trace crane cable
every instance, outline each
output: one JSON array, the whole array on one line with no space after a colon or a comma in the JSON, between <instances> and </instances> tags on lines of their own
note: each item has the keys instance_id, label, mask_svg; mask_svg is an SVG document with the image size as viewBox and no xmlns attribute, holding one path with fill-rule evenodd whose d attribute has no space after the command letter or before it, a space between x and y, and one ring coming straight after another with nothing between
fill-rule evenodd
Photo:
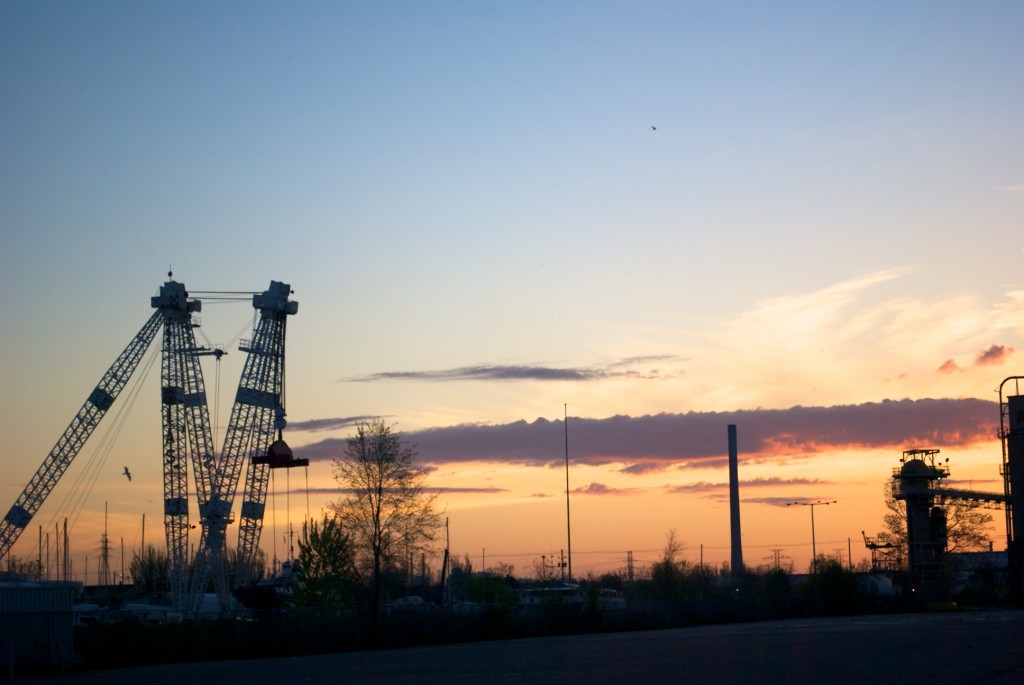
<instances>
[{"instance_id":1,"label":"crane cable","mask_svg":"<svg viewBox=\"0 0 1024 685\"><path fill-rule=\"evenodd\" d=\"M69 528L72 531L111 453L153 367L160 354L152 352L155 347L149 350L141 368L141 373L134 374L126 395L126 401L118 405L113 414L113 422L108 424L100 437L100 441L86 456L85 465L72 480L70 488L63 497L46 525L46 529L52 528L60 519L71 519ZM39 545L38 540L32 553L39 555Z\"/></svg>"},{"instance_id":2,"label":"crane cable","mask_svg":"<svg viewBox=\"0 0 1024 685\"><path fill-rule=\"evenodd\" d=\"M305 481L306 509L306 522L303 527L303 533L304 541L308 546L308 527L310 520L309 488L308 477L308 464L304 467Z\"/></svg>"},{"instance_id":3,"label":"crane cable","mask_svg":"<svg viewBox=\"0 0 1024 685\"><path fill-rule=\"evenodd\" d=\"M272 509L272 576L276 573L278 563L277 548L276 505L276 486L274 470L270 469L271 481L271 488L274 494Z\"/></svg>"}]
</instances>

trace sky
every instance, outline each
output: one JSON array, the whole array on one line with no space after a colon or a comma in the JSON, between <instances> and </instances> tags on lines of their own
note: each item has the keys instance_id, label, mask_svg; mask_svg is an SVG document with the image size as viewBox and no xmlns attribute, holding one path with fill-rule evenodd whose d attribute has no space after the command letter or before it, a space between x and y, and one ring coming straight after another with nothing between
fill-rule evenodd
<instances>
[{"instance_id":1,"label":"sky","mask_svg":"<svg viewBox=\"0 0 1024 685\"><path fill-rule=\"evenodd\" d=\"M451 552L479 567L509 562L522 574L571 545L574 574L603 573L656 560L672 530L691 561L729 561L727 425L737 425L744 562L753 566L778 553L805 570L812 551L865 559L862 535L882 530L884 488L904 449L940 448L957 485L1001 492L998 393L1002 379L1024 373L1024 43L1024 6L1016 2L388 2L8 2L0 3L0 289L3 293L0 498L13 503L98 380L150 315L149 300L171 272L192 291L261 291L273 280L290 283L300 307L288 326L285 439L310 468L276 475L262 543L273 558L287 558L287 531L342 496L330 468L358 422L381 417L415 447L447 519ZM35 558L40 536L70 511L76 574L94 562L106 515L109 538L129 550L162 537L158 371L141 377L138 392L113 410L17 543L13 554ZM230 351L204 368L216 430L222 434L244 356L232 347L253 322L248 304L205 302L199 336ZM994 511L994 548L1006 543L1001 514ZM785 503L835 501L815 512Z\"/></svg>"}]
</instances>

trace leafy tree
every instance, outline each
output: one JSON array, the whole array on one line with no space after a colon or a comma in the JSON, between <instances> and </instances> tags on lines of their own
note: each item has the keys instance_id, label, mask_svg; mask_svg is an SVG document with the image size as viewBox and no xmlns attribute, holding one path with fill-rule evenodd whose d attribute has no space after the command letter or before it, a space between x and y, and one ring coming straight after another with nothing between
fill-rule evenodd
<instances>
[{"instance_id":1,"label":"leafy tree","mask_svg":"<svg viewBox=\"0 0 1024 685\"><path fill-rule=\"evenodd\" d=\"M156 592L168 590L168 560L166 552L157 549L149 544L141 553L137 552L133 555L129 564L129 573L136 588L141 594L150 594Z\"/></svg>"},{"instance_id":2,"label":"leafy tree","mask_svg":"<svg viewBox=\"0 0 1024 685\"><path fill-rule=\"evenodd\" d=\"M808 601L811 611L816 614L839 615L851 613L856 609L858 600L857 582L854 574L846 570L839 561L820 554L812 565L811 573L807 581L801 588L802 593Z\"/></svg>"},{"instance_id":3,"label":"leafy tree","mask_svg":"<svg viewBox=\"0 0 1024 685\"><path fill-rule=\"evenodd\" d=\"M467 593L474 573L471 560L468 554L465 554L463 560L453 555L450 560L451 567L448 579L448 585L450 596L452 600L463 600L468 599Z\"/></svg>"},{"instance_id":4,"label":"leafy tree","mask_svg":"<svg viewBox=\"0 0 1024 685\"><path fill-rule=\"evenodd\" d=\"M356 435L349 437L344 454L334 460L334 478L351 494L330 506L341 520L355 547L357 565L371 585L372 605L375 617L381 610L385 576L396 569L398 560L427 550L442 522L435 508L437 495L428 493L425 483L427 473L415 465L415 450L401 441L401 437L380 419L357 425Z\"/></svg>"},{"instance_id":5,"label":"leafy tree","mask_svg":"<svg viewBox=\"0 0 1024 685\"><path fill-rule=\"evenodd\" d=\"M468 554L462 564L457 561L453 564L451 583L453 599L502 606L512 606L518 601L515 590L510 583L515 583L511 576L515 568L510 564L498 564L481 573L474 573Z\"/></svg>"},{"instance_id":6,"label":"leafy tree","mask_svg":"<svg viewBox=\"0 0 1024 685\"><path fill-rule=\"evenodd\" d=\"M788 597L791 593L791 587L789 575L786 571L781 568L776 568L761 576L759 585L761 594L766 597L773 598Z\"/></svg>"},{"instance_id":7,"label":"leafy tree","mask_svg":"<svg viewBox=\"0 0 1024 685\"><path fill-rule=\"evenodd\" d=\"M355 565L355 552L351 537L345 530L340 519L325 513L321 522L310 521L304 525L302 539L298 541L299 557L295 572L295 591L294 598L297 604L312 606L337 605L355 598L358 590L358 575Z\"/></svg>"}]
</instances>

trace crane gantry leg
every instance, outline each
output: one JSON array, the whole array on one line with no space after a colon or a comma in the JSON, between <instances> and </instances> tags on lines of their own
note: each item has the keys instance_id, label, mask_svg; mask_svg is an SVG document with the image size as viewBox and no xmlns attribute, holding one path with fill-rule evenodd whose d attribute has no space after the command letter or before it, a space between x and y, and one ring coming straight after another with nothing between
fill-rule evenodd
<instances>
[{"instance_id":1,"label":"crane gantry leg","mask_svg":"<svg viewBox=\"0 0 1024 685\"><path fill-rule=\"evenodd\" d=\"M222 610L226 610L229 596L220 590L227 577L226 528L234 520L231 511L243 462L251 464L254 457L266 456L276 431L284 427L284 353L287 316L297 313L298 303L288 300L292 290L288 284L272 281L268 290L253 296L253 306L261 315L251 340L241 343L239 348L247 354L225 437L224 446L213 477L209 501L200 510L202 533L191 584L191 611L198 611L202 594L212 575ZM236 567L235 586L248 584L259 538L266 494L266 478L250 480L247 475L247 484L242 506Z\"/></svg>"}]
</instances>

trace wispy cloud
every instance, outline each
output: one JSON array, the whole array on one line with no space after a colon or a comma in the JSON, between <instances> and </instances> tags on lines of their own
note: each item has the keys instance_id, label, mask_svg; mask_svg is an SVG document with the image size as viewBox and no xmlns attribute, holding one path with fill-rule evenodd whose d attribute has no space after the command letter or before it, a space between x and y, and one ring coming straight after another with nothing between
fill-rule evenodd
<instances>
[{"instance_id":1,"label":"wispy cloud","mask_svg":"<svg viewBox=\"0 0 1024 685\"><path fill-rule=\"evenodd\" d=\"M749 488L776 487L784 487L826 484L830 482L812 478L785 478L774 477L770 478L757 478L740 481L739 485L741 492ZM692 493L720 493L728 490L729 482L709 482L701 481L690 484L683 484L668 486L664 489L671 494ZM793 498L783 498L791 502Z\"/></svg>"},{"instance_id":2,"label":"wispy cloud","mask_svg":"<svg viewBox=\"0 0 1024 685\"><path fill-rule=\"evenodd\" d=\"M355 493L353 489L339 486L335 487L324 487L302 488L296 487L289 490L280 490L267 492L269 497L283 497L291 495L330 495L345 496ZM427 487L423 490L428 493L449 495L456 494L499 494L508 492L507 488L489 487Z\"/></svg>"},{"instance_id":3,"label":"wispy cloud","mask_svg":"<svg viewBox=\"0 0 1024 685\"><path fill-rule=\"evenodd\" d=\"M575 494L586 495L625 495L638 493L638 489L632 488L615 488L596 482L592 482L587 485L573 489L571 492Z\"/></svg>"},{"instance_id":4,"label":"wispy cloud","mask_svg":"<svg viewBox=\"0 0 1024 685\"><path fill-rule=\"evenodd\" d=\"M358 424L382 417L377 416L362 415L358 416L315 419L297 422L288 422L288 431L304 431L313 432L333 430L356 426Z\"/></svg>"},{"instance_id":5,"label":"wispy cloud","mask_svg":"<svg viewBox=\"0 0 1024 685\"><path fill-rule=\"evenodd\" d=\"M978 376L992 368L973 365L975 351L989 349L993 342L1021 347L1017 343L1024 325L1024 290L1005 293L995 304L985 304L971 294L942 299L915 298L909 295L919 279L917 268L894 268L853 277L817 290L766 299L732 319L723 329L709 333L708 342L673 351L688 358L686 374L678 379L682 395L700 399L704 409L798 404L811 395L826 405L851 404L874 400L882 392L895 397L928 397L973 396L982 382L985 389L992 381Z\"/></svg>"},{"instance_id":6,"label":"wispy cloud","mask_svg":"<svg viewBox=\"0 0 1024 685\"><path fill-rule=\"evenodd\" d=\"M647 473L660 468L719 465L727 455L727 425L737 424L741 458L786 458L839 449L902 449L916 447L958 448L993 439L998 426L998 408L995 402L975 399L926 399L877 402L827 407L793 407L788 409L621 416L598 419L569 418L571 462L579 464L616 465L625 473ZM416 445L420 460L431 465L475 461L536 466L558 466L565 461L565 426L561 420L540 419L530 422L524 420L500 425L462 425L403 433L403 438ZM314 461L333 459L345 449L345 439L331 438L297 448L296 454Z\"/></svg>"},{"instance_id":7,"label":"wispy cloud","mask_svg":"<svg viewBox=\"0 0 1024 685\"><path fill-rule=\"evenodd\" d=\"M694 483L673 485L664 489L670 494L686 494L715 493L728 488L728 483L699 481Z\"/></svg>"},{"instance_id":8,"label":"wispy cloud","mask_svg":"<svg viewBox=\"0 0 1024 685\"><path fill-rule=\"evenodd\" d=\"M811 485L830 484L831 481L815 478L801 478L759 477L753 479L741 480L739 484L743 487L783 487L795 485Z\"/></svg>"},{"instance_id":9,"label":"wispy cloud","mask_svg":"<svg viewBox=\"0 0 1024 685\"><path fill-rule=\"evenodd\" d=\"M640 475L665 471L670 465L660 461L644 461L640 462L635 462L621 468L618 470L622 473L633 475Z\"/></svg>"},{"instance_id":10,"label":"wispy cloud","mask_svg":"<svg viewBox=\"0 0 1024 685\"><path fill-rule=\"evenodd\" d=\"M391 371L344 379L351 382L403 381L520 381L524 380L541 381L590 381L620 379L649 379L654 380L672 377L673 373L653 365L679 360L670 355L632 357L605 364L586 367L558 367L543 365L489 365L483 364L440 370L418 371Z\"/></svg>"}]
</instances>

